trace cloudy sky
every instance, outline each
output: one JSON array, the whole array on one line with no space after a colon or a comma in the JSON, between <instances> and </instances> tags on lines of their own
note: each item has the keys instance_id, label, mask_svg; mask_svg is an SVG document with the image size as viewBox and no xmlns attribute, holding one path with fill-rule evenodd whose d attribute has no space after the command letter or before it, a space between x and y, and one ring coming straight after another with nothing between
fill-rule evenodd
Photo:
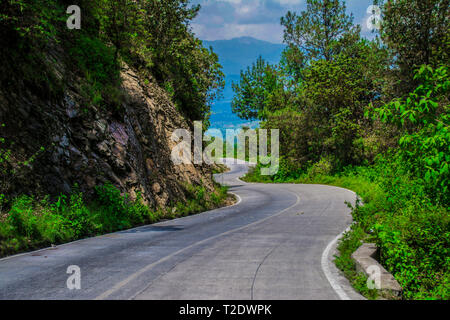
<instances>
[{"instance_id":1,"label":"cloudy sky","mask_svg":"<svg viewBox=\"0 0 450 320\"><path fill-rule=\"evenodd\" d=\"M282 43L283 30L280 24L280 18L285 15L288 10L300 12L306 8L306 0L193 0L192 3L197 4L201 4L202 8L198 17L192 22L193 30L201 40L221 40L244 36L250 36L259 39L269 41L275 43ZM370 31L367 27L367 20L370 16L367 12L367 8L372 4L373 0L346 0L348 12L353 13L355 18L354 22L362 25L362 32L364 36L371 37L372 35Z\"/></svg>"}]
</instances>

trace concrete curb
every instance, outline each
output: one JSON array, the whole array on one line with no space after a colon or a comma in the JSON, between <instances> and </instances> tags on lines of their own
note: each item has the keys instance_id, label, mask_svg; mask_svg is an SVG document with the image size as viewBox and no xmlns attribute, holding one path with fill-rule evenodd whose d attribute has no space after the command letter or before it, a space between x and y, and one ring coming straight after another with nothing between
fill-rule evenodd
<instances>
[{"instance_id":1,"label":"concrete curb","mask_svg":"<svg viewBox=\"0 0 450 320\"><path fill-rule=\"evenodd\" d=\"M337 248L339 242L342 238L350 229L350 226L342 233L329 243L327 247L324 251L322 255L321 263L322 269L327 279L334 290L341 300L367 300L364 296L357 292L343 273L342 271L337 268L334 261L336 256L340 255Z\"/></svg>"},{"instance_id":2,"label":"concrete curb","mask_svg":"<svg viewBox=\"0 0 450 320\"><path fill-rule=\"evenodd\" d=\"M352 258L355 262L357 271L366 274L369 278L374 280L376 288L382 292L392 296L400 297L402 293L402 288L392 275L376 260L378 255L378 249L376 245L371 243L367 243L362 245L359 249L352 254Z\"/></svg>"}]
</instances>

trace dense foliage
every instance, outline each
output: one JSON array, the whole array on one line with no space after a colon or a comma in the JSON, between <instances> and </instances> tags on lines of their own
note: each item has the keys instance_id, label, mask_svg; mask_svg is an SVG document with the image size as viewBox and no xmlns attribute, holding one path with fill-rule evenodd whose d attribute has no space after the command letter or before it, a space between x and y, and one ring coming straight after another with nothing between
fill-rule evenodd
<instances>
[{"instance_id":1,"label":"dense foliage","mask_svg":"<svg viewBox=\"0 0 450 320\"><path fill-rule=\"evenodd\" d=\"M31 92L44 101L51 98L59 102L67 85L81 95L83 112L91 111L96 112L102 107L119 118L126 116L122 109L126 93L121 88L121 71L124 63L138 71L145 81L155 81L165 89L178 109L189 120L202 120L208 124L211 102L223 87L223 76L217 55L210 49L204 48L202 42L192 32L190 24L201 7L191 5L189 0L41 0L37 1L17 0L1 0L0 5L0 37L2 44L0 51L0 85L5 94L9 89L16 94ZM69 195L61 195L57 199L26 195L13 199L5 191L10 189L13 180L18 174L25 178L30 169L30 165L43 150L38 148L32 156L26 159L16 159L15 145L0 133L0 256L114 231L156 221L162 218L178 217L217 207L223 203L227 196L225 188L217 188L216 192L207 193L203 187L185 186L186 203L174 203L161 210L151 209L143 203L141 197L132 200L111 185L98 186L94 195L89 197L76 191ZM77 5L81 10L81 29L69 29L66 23L73 12L67 12L67 7ZM1 130L8 129L0 122Z\"/></svg>"},{"instance_id":2,"label":"dense foliage","mask_svg":"<svg viewBox=\"0 0 450 320\"><path fill-rule=\"evenodd\" d=\"M393 71L390 78L390 88L387 88L387 92L390 92L392 97L400 96L413 90L417 82L412 81L416 69L420 66L424 64L436 67L442 62L448 62L450 49L449 26L450 4L450 0L424 0L420 1L400 0L377 0L373 2L383 5L383 22L380 34L382 39L393 58L392 63L396 68Z\"/></svg>"},{"instance_id":3,"label":"dense foliage","mask_svg":"<svg viewBox=\"0 0 450 320\"><path fill-rule=\"evenodd\" d=\"M91 236L99 235L159 221L163 219L181 217L211 209L221 205L227 197L227 187L218 188L213 192L208 194L203 187L186 186L187 202L170 204L165 208L153 210L143 203L142 198L139 194L136 200L131 200L128 195L121 195L121 191L110 184L96 187L96 200L87 204L83 194L75 189L71 195L61 195L55 202L48 198L38 199L25 195L13 200L8 206L8 211L0 217L0 257L6 255L50 245L54 245ZM0 197L0 210L5 200Z\"/></svg>"},{"instance_id":4,"label":"dense foliage","mask_svg":"<svg viewBox=\"0 0 450 320\"><path fill-rule=\"evenodd\" d=\"M232 84L233 89L235 92L235 96L232 102L232 110L242 118L247 120L258 119L266 119L266 113L271 110L272 103L272 99L275 93L283 90L284 84L278 75L279 71L259 57L256 63L254 64L245 71L241 71L241 79L240 84Z\"/></svg>"},{"instance_id":5,"label":"dense foliage","mask_svg":"<svg viewBox=\"0 0 450 320\"><path fill-rule=\"evenodd\" d=\"M450 148L449 117L449 77L448 52L449 8L448 1L433 0L425 1L374 1L382 7L382 22L380 36L371 41L359 38L359 27L353 25L351 16L345 15L345 2L330 0L308 0L307 10L298 14L290 12L280 21L285 28L285 41L288 46L279 64L273 67L259 63L241 75L240 83L234 85L239 116L250 114L262 121L262 128L280 128L281 159L278 173L273 176L261 176L258 169L251 172L246 179L250 181L328 183L353 189L361 195L365 205L354 209L353 213L356 224L340 245L341 255L335 263L350 277L357 288L373 298L375 294L361 285L361 280L350 257L363 240L376 242L380 250L382 264L392 272L404 289L403 297L409 299L448 299L450 295L450 277L449 173ZM259 64L267 70L277 70L277 73L260 72ZM248 81L249 75L258 74L258 81ZM246 99L256 92L262 92L257 99ZM264 84L285 83L277 87ZM276 95L284 99L267 99Z\"/></svg>"},{"instance_id":6,"label":"dense foliage","mask_svg":"<svg viewBox=\"0 0 450 320\"><path fill-rule=\"evenodd\" d=\"M398 154L404 167L413 175L423 180L425 186L432 198L446 205L450 203L449 199L450 172L449 168L450 156L450 78L448 65L434 70L428 66L423 66L414 77L419 83L418 87L404 99L397 99L375 110L383 121L394 123L404 132L399 140L399 147Z\"/></svg>"},{"instance_id":7,"label":"dense foliage","mask_svg":"<svg viewBox=\"0 0 450 320\"><path fill-rule=\"evenodd\" d=\"M310 61L322 59L330 61L345 49L348 43L354 42L359 36L359 26L353 25L353 16L346 13L346 6L338 0L320 1L322 0L311 0L307 2L307 9L298 15L294 12L289 11L285 17L281 18L281 23L284 28L284 40L289 46L288 51L298 49L296 52L302 53L303 59Z\"/></svg>"}]
</instances>

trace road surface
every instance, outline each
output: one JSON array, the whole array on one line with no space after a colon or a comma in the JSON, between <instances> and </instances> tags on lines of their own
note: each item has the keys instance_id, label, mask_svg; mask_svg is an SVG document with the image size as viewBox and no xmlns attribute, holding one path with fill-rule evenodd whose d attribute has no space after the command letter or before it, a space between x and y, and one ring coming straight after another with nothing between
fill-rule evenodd
<instances>
[{"instance_id":1,"label":"road surface","mask_svg":"<svg viewBox=\"0 0 450 320\"><path fill-rule=\"evenodd\" d=\"M352 222L350 211L345 202L355 202L354 192L335 187L315 185L291 185L247 184L238 179L248 170L247 164L229 164L231 171L222 175L216 175L216 180L230 186L230 191L238 196L239 201L236 205L188 217L98 237L83 240L56 247L6 258L0 260L0 299L144 299L199 300L203 299L240 300L360 299L339 274L332 263L333 242ZM79 266L81 289L67 289L67 279L75 274L66 273L69 266Z\"/></svg>"}]
</instances>

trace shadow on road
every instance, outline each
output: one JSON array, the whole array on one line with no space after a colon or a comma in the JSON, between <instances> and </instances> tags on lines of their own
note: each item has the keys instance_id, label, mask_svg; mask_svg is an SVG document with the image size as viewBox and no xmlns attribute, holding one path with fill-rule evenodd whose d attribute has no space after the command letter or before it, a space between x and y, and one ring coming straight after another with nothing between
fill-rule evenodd
<instances>
[{"instance_id":1,"label":"shadow on road","mask_svg":"<svg viewBox=\"0 0 450 320\"><path fill-rule=\"evenodd\" d=\"M174 226L146 226L141 228L130 230L128 230L120 232L122 234L133 234L137 233L154 232L171 232L180 231L184 229L185 228Z\"/></svg>"}]
</instances>

